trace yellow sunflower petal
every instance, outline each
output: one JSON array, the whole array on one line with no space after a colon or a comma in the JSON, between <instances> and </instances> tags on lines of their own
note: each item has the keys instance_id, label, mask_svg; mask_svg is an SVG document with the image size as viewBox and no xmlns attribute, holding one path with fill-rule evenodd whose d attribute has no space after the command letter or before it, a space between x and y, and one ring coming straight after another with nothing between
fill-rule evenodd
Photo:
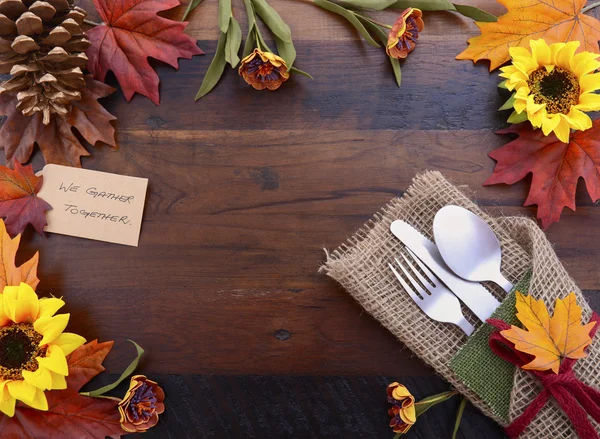
<instances>
[{"instance_id":1,"label":"yellow sunflower petal","mask_svg":"<svg viewBox=\"0 0 600 439\"><path fill-rule=\"evenodd\" d=\"M7 383L8 389L12 397L18 399L22 401L28 401L33 399L38 389L34 386L23 380L17 381L11 381Z\"/></svg>"},{"instance_id":2,"label":"yellow sunflower petal","mask_svg":"<svg viewBox=\"0 0 600 439\"><path fill-rule=\"evenodd\" d=\"M561 120L560 122L554 130L554 132L558 138L561 142L567 143L569 142L570 132L571 127L570 126L567 120L564 119L564 115L561 115Z\"/></svg>"},{"instance_id":3,"label":"yellow sunflower petal","mask_svg":"<svg viewBox=\"0 0 600 439\"><path fill-rule=\"evenodd\" d=\"M578 109L584 111L596 111L600 110L600 95L593 93L588 93L580 96L579 103L577 106Z\"/></svg>"},{"instance_id":4,"label":"yellow sunflower petal","mask_svg":"<svg viewBox=\"0 0 600 439\"><path fill-rule=\"evenodd\" d=\"M38 318L45 317L51 317L61 308L66 304L62 299L56 298L43 298L39 300L39 313Z\"/></svg>"},{"instance_id":5,"label":"yellow sunflower petal","mask_svg":"<svg viewBox=\"0 0 600 439\"><path fill-rule=\"evenodd\" d=\"M573 64L573 71L578 78L582 78L583 76L593 72L600 68L600 62L595 59L585 58L578 62L574 61ZM588 52L585 52L576 56L576 57L580 55L586 54Z\"/></svg>"},{"instance_id":6,"label":"yellow sunflower petal","mask_svg":"<svg viewBox=\"0 0 600 439\"><path fill-rule=\"evenodd\" d=\"M52 388L52 377L50 371L44 367L39 366L35 372L27 371L26 370L21 373L25 381L41 390L48 390Z\"/></svg>"},{"instance_id":7,"label":"yellow sunflower petal","mask_svg":"<svg viewBox=\"0 0 600 439\"><path fill-rule=\"evenodd\" d=\"M403 422L404 422L411 425L415 423L416 421L416 412L414 404L412 404L407 407L400 410L399 414Z\"/></svg>"},{"instance_id":8,"label":"yellow sunflower petal","mask_svg":"<svg viewBox=\"0 0 600 439\"><path fill-rule=\"evenodd\" d=\"M513 105L514 108L517 113L521 113L526 109L527 105L527 100L525 99L515 99L515 101Z\"/></svg>"},{"instance_id":9,"label":"yellow sunflower petal","mask_svg":"<svg viewBox=\"0 0 600 439\"><path fill-rule=\"evenodd\" d=\"M557 63L557 57L559 52L564 48L565 44L566 43L555 43L550 45L551 57L551 63L554 67Z\"/></svg>"},{"instance_id":10,"label":"yellow sunflower petal","mask_svg":"<svg viewBox=\"0 0 600 439\"><path fill-rule=\"evenodd\" d=\"M517 46L513 47L509 47L509 53L511 57L511 58L520 57L531 57L531 52L527 49L523 47Z\"/></svg>"},{"instance_id":11,"label":"yellow sunflower petal","mask_svg":"<svg viewBox=\"0 0 600 439\"><path fill-rule=\"evenodd\" d=\"M41 346L49 343L53 341L63 332L67 325L69 320L70 314L61 314L51 317L44 317L40 318L34 322L34 329L39 333L43 335L42 341L40 343Z\"/></svg>"},{"instance_id":12,"label":"yellow sunflower petal","mask_svg":"<svg viewBox=\"0 0 600 439\"><path fill-rule=\"evenodd\" d=\"M540 104L535 103L533 95L529 95L527 99L527 111L529 115L532 115L536 113L545 107L546 103Z\"/></svg>"},{"instance_id":13,"label":"yellow sunflower petal","mask_svg":"<svg viewBox=\"0 0 600 439\"><path fill-rule=\"evenodd\" d=\"M59 390L66 389L67 387L66 379L64 375L59 374L52 372L50 372L52 380L51 390Z\"/></svg>"},{"instance_id":14,"label":"yellow sunflower petal","mask_svg":"<svg viewBox=\"0 0 600 439\"><path fill-rule=\"evenodd\" d=\"M542 67L546 65L551 64L552 60L552 53L546 41L542 39L532 40L530 42L531 51L533 59L537 62L538 67Z\"/></svg>"},{"instance_id":15,"label":"yellow sunflower petal","mask_svg":"<svg viewBox=\"0 0 600 439\"><path fill-rule=\"evenodd\" d=\"M49 344L58 346L63 350L65 357L71 353L81 346L86 342L85 338L73 333L65 333L67 332L61 334L54 340Z\"/></svg>"},{"instance_id":16,"label":"yellow sunflower petal","mask_svg":"<svg viewBox=\"0 0 600 439\"><path fill-rule=\"evenodd\" d=\"M27 405L37 410L44 411L48 411L48 403L44 391L40 389L36 389L34 396L31 400L23 401Z\"/></svg>"},{"instance_id":17,"label":"yellow sunflower petal","mask_svg":"<svg viewBox=\"0 0 600 439\"><path fill-rule=\"evenodd\" d=\"M560 116L557 114L549 114L545 119L542 124L542 130L545 136L547 136L557 127L561 120Z\"/></svg>"},{"instance_id":18,"label":"yellow sunflower petal","mask_svg":"<svg viewBox=\"0 0 600 439\"><path fill-rule=\"evenodd\" d=\"M580 83L581 93L588 93L593 92L600 89L600 73L595 73L590 75L586 75L580 79Z\"/></svg>"},{"instance_id":19,"label":"yellow sunflower petal","mask_svg":"<svg viewBox=\"0 0 600 439\"><path fill-rule=\"evenodd\" d=\"M29 323L33 323L38 316L39 308L39 304L38 297L34 290L27 284L21 282L20 286L11 286L5 287L2 296L4 307L4 311L9 318L16 323L26 322Z\"/></svg>"},{"instance_id":20,"label":"yellow sunflower petal","mask_svg":"<svg viewBox=\"0 0 600 439\"><path fill-rule=\"evenodd\" d=\"M524 74L528 75L539 67L537 63L534 58L530 55L526 56L528 57L518 56L513 58L513 65L519 69Z\"/></svg>"},{"instance_id":21,"label":"yellow sunflower petal","mask_svg":"<svg viewBox=\"0 0 600 439\"><path fill-rule=\"evenodd\" d=\"M586 130L592 127L592 121L590 117L585 113L581 111L576 108L572 108L568 114L563 116L567 121L571 127L577 130Z\"/></svg>"},{"instance_id":22,"label":"yellow sunflower petal","mask_svg":"<svg viewBox=\"0 0 600 439\"><path fill-rule=\"evenodd\" d=\"M51 345L47 349L45 357L37 357L37 360L40 366L46 368L51 371L62 375L67 376L68 374L68 366L65 355L60 347Z\"/></svg>"},{"instance_id":23,"label":"yellow sunflower petal","mask_svg":"<svg viewBox=\"0 0 600 439\"><path fill-rule=\"evenodd\" d=\"M536 128L540 128L546 118L546 114L547 114L545 109L541 109L535 113L528 113L528 118L532 125Z\"/></svg>"},{"instance_id":24,"label":"yellow sunflower petal","mask_svg":"<svg viewBox=\"0 0 600 439\"><path fill-rule=\"evenodd\" d=\"M580 43L579 41L572 41L565 44L563 48L557 53L556 58L556 64L560 67L567 70L571 71L571 63L574 55L576 51L579 47Z\"/></svg>"},{"instance_id":25,"label":"yellow sunflower petal","mask_svg":"<svg viewBox=\"0 0 600 439\"><path fill-rule=\"evenodd\" d=\"M0 400L0 411L6 415L10 417L13 417L15 412L16 398L12 397L6 400Z\"/></svg>"}]
</instances>

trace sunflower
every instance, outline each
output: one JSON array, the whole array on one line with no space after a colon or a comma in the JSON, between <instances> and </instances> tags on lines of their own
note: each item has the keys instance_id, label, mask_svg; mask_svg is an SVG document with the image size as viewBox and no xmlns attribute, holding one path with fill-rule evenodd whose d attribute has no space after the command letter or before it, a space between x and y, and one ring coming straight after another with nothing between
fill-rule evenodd
<instances>
[{"instance_id":1,"label":"sunflower","mask_svg":"<svg viewBox=\"0 0 600 439\"><path fill-rule=\"evenodd\" d=\"M19 400L31 407L40 410L49 410L44 390L65 389L67 386L65 377L69 374L66 356L85 343L85 339L79 335L63 332L69 320L69 314L54 315L65 304L63 300L56 298L39 298L29 285L21 282L20 286L6 286L0 296L0 411L9 416L14 416L16 401Z\"/></svg>"},{"instance_id":2,"label":"sunflower","mask_svg":"<svg viewBox=\"0 0 600 439\"><path fill-rule=\"evenodd\" d=\"M504 86L514 93L501 109L515 108L508 120L511 123L518 123L529 120L534 127L542 129L544 136L554 132L560 141L568 143L571 130L586 130L592 127L592 119L584 112L600 110L600 95L593 93L600 88L600 73L594 73L600 66L598 59L600 55L589 52L574 53L579 49L580 42L556 43L549 45L542 39L530 41L531 51L522 47L509 48L512 64L502 68L500 76L506 79Z\"/></svg>"}]
</instances>

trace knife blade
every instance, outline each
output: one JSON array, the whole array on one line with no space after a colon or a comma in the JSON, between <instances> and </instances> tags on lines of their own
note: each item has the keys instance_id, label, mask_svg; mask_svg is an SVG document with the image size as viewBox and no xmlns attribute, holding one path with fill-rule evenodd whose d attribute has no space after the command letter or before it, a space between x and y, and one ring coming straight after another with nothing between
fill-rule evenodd
<instances>
[{"instance_id":1,"label":"knife blade","mask_svg":"<svg viewBox=\"0 0 600 439\"><path fill-rule=\"evenodd\" d=\"M436 245L409 224L400 220L396 220L391 224L390 229L393 234L417 256L480 320L484 322L500 304L496 298L484 287L480 283L467 281L455 275L446 265Z\"/></svg>"}]
</instances>

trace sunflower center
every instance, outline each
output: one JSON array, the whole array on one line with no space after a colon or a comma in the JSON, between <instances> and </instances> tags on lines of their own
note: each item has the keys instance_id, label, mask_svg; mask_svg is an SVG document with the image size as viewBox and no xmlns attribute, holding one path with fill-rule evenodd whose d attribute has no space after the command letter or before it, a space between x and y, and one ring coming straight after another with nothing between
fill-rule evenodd
<instances>
[{"instance_id":1,"label":"sunflower center","mask_svg":"<svg viewBox=\"0 0 600 439\"><path fill-rule=\"evenodd\" d=\"M572 106L578 103L580 92L580 87L576 76L572 73L560 67L555 67L550 73L544 68L540 68L532 73L529 78L528 83L534 97L535 104L546 104L546 111L551 114L557 113L568 114Z\"/></svg>"},{"instance_id":2,"label":"sunflower center","mask_svg":"<svg viewBox=\"0 0 600 439\"><path fill-rule=\"evenodd\" d=\"M20 323L0 328L0 378L6 380L22 380L22 370L35 371L39 367L35 357L43 355L46 348L41 348L39 344L43 336L34 330L33 325L26 323Z\"/></svg>"}]
</instances>

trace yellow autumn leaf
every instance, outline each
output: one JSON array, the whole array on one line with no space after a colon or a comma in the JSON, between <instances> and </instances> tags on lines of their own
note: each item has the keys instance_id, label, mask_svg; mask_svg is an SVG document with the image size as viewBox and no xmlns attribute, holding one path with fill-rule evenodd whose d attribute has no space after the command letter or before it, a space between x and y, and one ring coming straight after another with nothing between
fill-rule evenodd
<instances>
[{"instance_id":1,"label":"yellow autumn leaf","mask_svg":"<svg viewBox=\"0 0 600 439\"><path fill-rule=\"evenodd\" d=\"M524 369L544 371L550 369L555 373L559 373L560 363L563 358L579 359L586 356L585 349L591 342L590 332L597 323L591 322L585 325L581 324L582 311L573 292L564 299L556 299L554 315L550 317L547 308L542 300L536 300L530 296L525 296L517 291L516 296L517 317L527 330L513 326L508 330L501 331L501 335L515 344L515 348L520 351L535 356L534 360L522 367Z\"/></svg>"},{"instance_id":2,"label":"yellow autumn leaf","mask_svg":"<svg viewBox=\"0 0 600 439\"><path fill-rule=\"evenodd\" d=\"M588 0L497 0L507 8L508 12L498 18L498 22L476 22L482 34L468 40L469 47L456 57L460 60L470 59L476 62L482 59L490 59L490 72L509 60L509 48L516 46L529 48L529 40L542 38L549 44L557 42L581 41L579 50L599 53L598 41L600 40L600 21L581 12Z\"/></svg>"},{"instance_id":3,"label":"yellow autumn leaf","mask_svg":"<svg viewBox=\"0 0 600 439\"><path fill-rule=\"evenodd\" d=\"M37 275L37 269L39 257L39 253L36 253L31 259L24 263L20 267L16 267L15 260L16 253L19 247L21 235L18 235L12 238L8 234L3 220L0 218L0 294L6 286L18 286L22 282L26 283L35 289L39 282Z\"/></svg>"}]
</instances>

